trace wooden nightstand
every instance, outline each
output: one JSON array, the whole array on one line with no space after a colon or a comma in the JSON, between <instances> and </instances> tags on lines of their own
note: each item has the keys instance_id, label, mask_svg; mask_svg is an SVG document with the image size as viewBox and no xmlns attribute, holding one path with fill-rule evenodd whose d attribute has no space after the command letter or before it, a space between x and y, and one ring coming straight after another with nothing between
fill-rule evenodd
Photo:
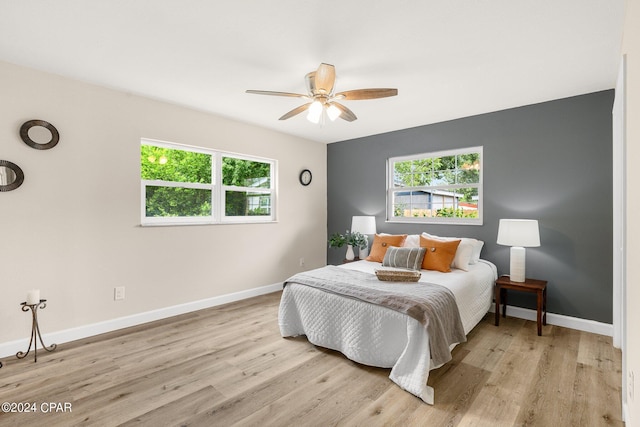
<instances>
[{"instance_id":1,"label":"wooden nightstand","mask_svg":"<svg viewBox=\"0 0 640 427\"><path fill-rule=\"evenodd\" d=\"M537 295L537 328L538 336L541 336L542 330L542 325L546 325L546 293L547 281L527 278L524 282L517 282L511 281L509 276L500 276L495 283L495 325L499 326L499 314L500 304L503 304L502 316L506 317L507 294L506 291L508 289L526 292L535 292Z\"/></svg>"}]
</instances>

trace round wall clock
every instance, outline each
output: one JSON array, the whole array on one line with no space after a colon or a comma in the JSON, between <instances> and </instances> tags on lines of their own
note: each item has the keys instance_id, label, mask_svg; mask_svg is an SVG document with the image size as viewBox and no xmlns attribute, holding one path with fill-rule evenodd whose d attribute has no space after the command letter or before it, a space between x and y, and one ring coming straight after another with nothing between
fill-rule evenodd
<instances>
[{"instance_id":1,"label":"round wall clock","mask_svg":"<svg viewBox=\"0 0 640 427\"><path fill-rule=\"evenodd\" d=\"M300 173L299 177L300 183L305 186L307 186L311 183L312 179L312 174L310 170L309 169L305 169Z\"/></svg>"}]
</instances>

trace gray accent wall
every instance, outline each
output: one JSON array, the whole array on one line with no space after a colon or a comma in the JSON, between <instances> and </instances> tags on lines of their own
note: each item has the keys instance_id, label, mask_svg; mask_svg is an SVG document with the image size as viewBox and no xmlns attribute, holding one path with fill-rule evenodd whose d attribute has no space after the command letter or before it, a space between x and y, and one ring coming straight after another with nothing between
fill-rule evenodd
<instances>
[{"instance_id":1,"label":"gray accent wall","mask_svg":"<svg viewBox=\"0 0 640 427\"><path fill-rule=\"evenodd\" d=\"M343 232L350 227L352 215L375 215L378 232L417 234L423 231L442 236L473 237L486 241L481 256L497 265L499 274L509 274L509 247L496 244L499 218L529 218L539 220L541 247L527 249L527 277L548 280L548 312L607 323L612 323L612 110L614 91L610 90L574 97L330 144L327 150L328 233ZM386 200L386 160L390 157L480 145L484 147L484 222L483 226L469 225L398 224L385 222ZM535 295L509 292L509 304L535 309ZM343 260L345 249L327 249L328 264L338 264Z\"/></svg>"}]
</instances>

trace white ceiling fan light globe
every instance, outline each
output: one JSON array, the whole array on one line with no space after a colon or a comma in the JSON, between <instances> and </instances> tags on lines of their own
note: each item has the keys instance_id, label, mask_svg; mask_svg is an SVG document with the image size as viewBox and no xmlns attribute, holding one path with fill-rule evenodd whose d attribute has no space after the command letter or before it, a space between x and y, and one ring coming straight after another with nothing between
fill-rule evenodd
<instances>
[{"instance_id":1,"label":"white ceiling fan light globe","mask_svg":"<svg viewBox=\"0 0 640 427\"><path fill-rule=\"evenodd\" d=\"M311 122L316 124L319 123L321 115L322 115L323 111L323 106L321 102L316 100L311 105L308 110L307 119Z\"/></svg>"},{"instance_id":2,"label":"white ceiling fan light globe","mask_svg":"<svg viewBox=\"0 0 640 427\"><path fill-rule=\"evenodd\" d=\"M341 111L334 105L333 104L329 104L326 111L328 116L331 121L335 121L341 115Z\"/></svg>"}]
</instances>

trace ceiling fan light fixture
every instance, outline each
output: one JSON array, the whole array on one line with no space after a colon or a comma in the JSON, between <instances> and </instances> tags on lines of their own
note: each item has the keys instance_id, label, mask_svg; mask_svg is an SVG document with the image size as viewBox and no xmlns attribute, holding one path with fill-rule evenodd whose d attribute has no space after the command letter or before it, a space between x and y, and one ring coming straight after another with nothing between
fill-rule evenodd
<instances>
[{"instance_id":1,"label":"ceiling fan light fixture","mask_svg":"<svg viewBox=\"0 0 640 427\"><path fill-rule=\"evenodd\" d=\"M331 121L335 121L341 115L341 111L334 105L330 103L326 109L326 111L328 116Z\"/></svg>"},{"instance_id":2,"label":"ceiling fan light fixture","mask_svg":"<svg viewBox=\"0 0 640 427\"><path fill-rule=\"evenodd\" d=\"M308 110L307 119L311 122L317 125L320 121L321 116L323 112L323 105L320 101L316 100L310 106Z\"/></svg>"},{"instance_id":3,"label":"ceiling fan light fixture","mask_svg":"<svg viewBox=\"0 0 640 427\"><path fill-rule=\"evenodd\" d=\"M398 95L398 90L393 88L370 88L350 90L334 93L334 88L336 77L335 68L332 64L321 63L317 70L307 73L305 77L305 81L307 88L307 94L258 90L249 90L245 92L254 94L302 98L310 101L289 111L280 117L279 120L286 120L307 110L307 119L314 124L324 125L326 118L335 121L338 117L350 123L357 120L357 116L351 110L341 103L334 101L343 101L366 100L390 97Z\"/></svg>"}]
</instances>

